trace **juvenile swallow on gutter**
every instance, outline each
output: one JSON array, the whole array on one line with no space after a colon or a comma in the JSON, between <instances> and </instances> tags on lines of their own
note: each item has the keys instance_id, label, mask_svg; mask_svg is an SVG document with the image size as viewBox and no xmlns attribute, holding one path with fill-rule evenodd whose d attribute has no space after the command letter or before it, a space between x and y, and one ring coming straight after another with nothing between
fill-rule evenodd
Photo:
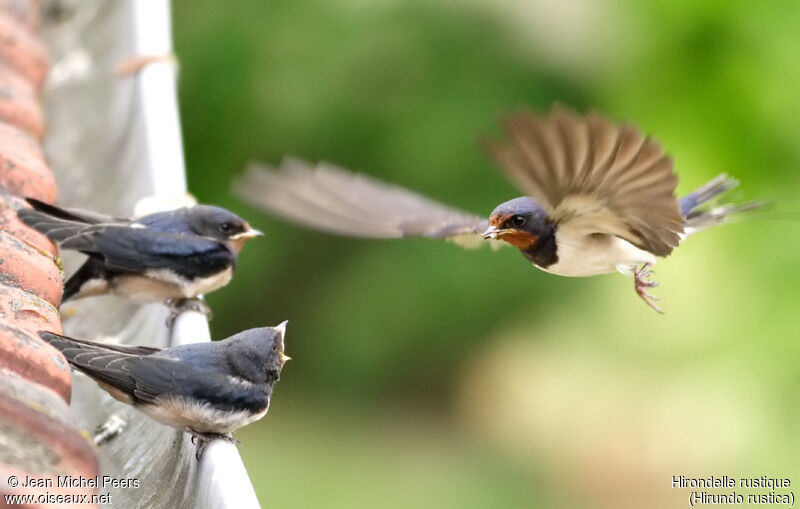
<instances>
[{"instance_id":1,"label":"juvenile swallow on gutter","mask_svg":"<svg viewBox=\"0 0 800 509\"><path fill-rule=\"evenodd\" d=\"M62 301L94 295L114 294L142 301L168 301L175 303L195 298L224 286L232 279L237 257L246 240L263 235L259 231L252 229L246 221L229 211L215 206L200 205L147 215L138 219L121 219L89 212L60 208L32 199L27 199L34 209L20 209L17 214L23 222L47 236L62 249L80 251L88 256L88 260L66 281Z\"/></svg>"},{"instance_id":2,"label":"juvenile swallow on gutter","mask_svg":"<svg viewBox=\"0 0 800 509\"><path fill-rule=\"evenodd\" d=\"M283 353L286 321L275 327L266 327L247 330L221 341L185 345L164 349L140 346L113 345L66 337L44 331L38 332L42 338L62 352L71 366L94 380L115 399L133 406L155 420L191 434L197 443L197 456L199 460L207 443L214 439L233 440L230 434L237 429L262 418L267 412L274 387L279 378L283 365L290 358Z\"/></svg>"},{"instance_id":3,"label":"juvenile swallow on gutter","mask_svg":"<svg viewBox=\"0 0 800 509\"><path fill-rule=\"evenodd\" d=\"M557 104L545 115L523 112L506 116L502 122L509 141L487 143L487 148L507 177L526 194L496 206L487 219L439 203L414 192L326 164L311 165L297 159L285 159L278 170L254 165L234 183L234 191L247 202L302 225L343 235L382 238L417 236L448 239L467 245L476 245L475 239L499 239L518 248L529 261L541 270L563 276L591 276L617 271L634 276L636 293L652 308L660 312L648 290L658 284L650 280L656 257L665 257L689 235L701 229L725 222L732 214L762 206L758 201L733 206L717 199L739 183L723 174L681 199L675 193L678 181L672 161L657 142L630 125L617 126L597 113L582 115Z\"/></svg>"}]
</instances>

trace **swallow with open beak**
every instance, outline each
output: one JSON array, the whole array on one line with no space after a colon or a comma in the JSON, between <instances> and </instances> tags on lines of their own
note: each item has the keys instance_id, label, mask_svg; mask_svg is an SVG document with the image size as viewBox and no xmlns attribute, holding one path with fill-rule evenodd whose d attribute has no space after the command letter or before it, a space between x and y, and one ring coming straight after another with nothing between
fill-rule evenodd
<instances>
[{"instance_id":1,"label":"swallow with open beak","mask_svg":"<svg viewBox=\"0 0 800 509\"><path fill-rule=\"evenodd\" d=\"M499 239L519 249L532 264L547 272L563 276L590 276L618 271L634 276L636 293L649 305L660 312L648 290L655 286L650 268L658 258L667 256L687 236L703 228L725 222L732 214L761 206L760 201L736 205L722 202L721 196L739 183L723 174L681 199L675 196L678 178L673 172L673 163L658 143L630 125L618 126L596 113L582 115L557 104L545 116L527 112L506 115L502 122L508 138L506 142L487 142L487 148L507 176L526 194L497 206L487 219L449 207L408 190L326 164L311 165L295 159L286 159L278 170L255 165L234 183L234 191L247 202L300 224L344 235L383 238L414 236L441 238L474 245L473 239Z\"/></svg>"},{"instance_id":2,"label":"swallow with open beak","mask_svg":"<svg viewBox=\"0 0 800 509\"><path fill-rule=\"evenodd\" d=\"M62 301L94 295L114 294L142 301L166 301L178 305L226 285L232 278L238 254L246 240L263 235L240 217L225 209L207 205L200 205L151 214L134 220L116 218L89 212L60 208L32 199L27 199L33 209L20 209L17 214L23 222L47 236L62 249L81 251L89 258L65 283Z\"/></svg>"},{"instance_id":3,"label":"swallow with open beak","mask_svg":"<svg viewBox=\"0 0 800 509\"><path fill-rule=\"evenodd\" d=\"M214 439L232 440L230 433L261 418L267 413L274 387L279 379L282 368L289 357L283 353L286 321L275 327L266 327L246 330L224 340L185 345L164 349L140 346L113 345L66 337L41 330L39 335L63 354L72 367L93 379L115 399L133 406L155 420L191 434L197 443L197 456L199 460L207 443Z\"/></svg>"}]
</instances>

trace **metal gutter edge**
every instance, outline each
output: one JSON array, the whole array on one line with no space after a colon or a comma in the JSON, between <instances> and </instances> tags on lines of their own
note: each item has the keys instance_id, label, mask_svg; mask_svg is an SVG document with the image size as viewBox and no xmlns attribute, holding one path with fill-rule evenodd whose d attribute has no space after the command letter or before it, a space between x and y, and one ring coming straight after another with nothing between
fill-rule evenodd
<instances>
[{"instance_id":1,"label":"metal gutter edge","mask_svg":"<svg viewBox=\"0 0 800 509\"><path fill-rule=\"evenodd\" d=\"M153 172L154 195L170 198L187 192L177 98L177 66L168 59L148 64L139 75L141 107L147 129L147 137L149 166ZM198 489L196 507L219 508L237 508L260 507L245 467L234 444L218 441L208 447L200 462L196 475ZM137 54L161 56L172 54L171 23L170 5L166 2L134 1L135 46ZM211 341L206 316L195 312L185 312L176 320L172 331L171 346ZM189 441L184 441L184 448L188 447L190 456L195 449ZM159 171L168 168L173 171Z\"/></svg>"},{"instance_id":2,"label":"metal gutter edge","mask_svg":"<svg viewBox=\"0 0 800 509\"><path fill-rule=\"evenodd\" d=\"M128 216L138 208L165 207L186 197L186 179L177 101L176 70L172 56L170 3L150 0L49 0L43 25L54 63L44 94L49 134L44 142L62 192L61 204ZM137 478L139 489L109 488L112 506L159 508L187 507L224 509L260 507L247 473L235 445L217 441L209 446L199 464L188 435L157 423L108 397L86 378L74 374L71 412L78 425L90 432L113 418L127 423L121 434L98 448L102 474L118 478ZM164 322L167 312L163 304L136 305L113 296L80 300L63 310L65 333L80 337L162 347L210 340L206 317L196 312L183 313L176 321L170 336ZM70 273L78 259L65 255L65 272Z\"/></svg>"}]
</instances>

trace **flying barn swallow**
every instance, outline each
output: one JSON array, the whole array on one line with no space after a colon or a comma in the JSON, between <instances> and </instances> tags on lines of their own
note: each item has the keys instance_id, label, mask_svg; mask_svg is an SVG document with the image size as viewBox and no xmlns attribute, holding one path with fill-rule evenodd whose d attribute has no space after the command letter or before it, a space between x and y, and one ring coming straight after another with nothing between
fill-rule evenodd
<instances>
[{"instance_id":1,"label":"flying barn swallow","mask_svg":"<svg viewBox=\"0 0 800 509\"><path fill-rule=\"evenodd\" d=\"M718 203L712 207L708 204L739 184L724 174L679 200L675 195L678 178L673 172L673 163L658 143L630 125L617 126L595 112L584 116L557 104L544 116L528 112L507 115L502 122L509 140L505 143L489 142L486 146L508 178L526 194L496 206L487 219L439 203L411 191L323 163L313 166L296 159L285 159L278 170L254 166L234 183L234 189L245 201L297 223L342 235L383 238L418 236L447 239L474 245L474 239L499 239L518 248L529 261L541 270L563 276L591 276L617 271L634 276L636 293L649 305L660 312L648 290L658 284L650 280L656 258L668 256L688 234L725 221L731 214L761 206L758 202L735 205Z\"/></svg>"},{"instance_id":2,"label":"flying barn swallow","mask_svg":"<svg viewBox=\"0 0 800 509\"><path fill-rule=\"evenodd\" d=\"M219 438L231 440L230 433L263 417L267 412L274 387L279 378L283 366L289 358L284 353L285 322L275 327L266 327L247 330L221 341L185 345L164 349L140 346L113 345L66 337L44 331L39 332L40 336L63 353L70 365L94 380L115 399L133 406L157 421L192 434L197 443L197 456L199 460L208 441Z\"/></svg>"},{"instance_id":3,"label":"flying barn swallow","mask_svg":"<svg viewBox=\"0 0 800 509\"><path fill-rule=\"evenodd\" d=\"M121 219L89 212L58 208L33 199L27 199L34 209L20 209L17 214L23 222L44 234L63 249L79 251L88 255L88 260L66 281L62 301L94 295L114 294L138 300L178 302L211 292L227 284L232 278L238 254L246 240L263 235L259 231L252 229L246 221L229 211L215 206L200 205L151 214L135 220Z\"/></svg>"}]
</instances>

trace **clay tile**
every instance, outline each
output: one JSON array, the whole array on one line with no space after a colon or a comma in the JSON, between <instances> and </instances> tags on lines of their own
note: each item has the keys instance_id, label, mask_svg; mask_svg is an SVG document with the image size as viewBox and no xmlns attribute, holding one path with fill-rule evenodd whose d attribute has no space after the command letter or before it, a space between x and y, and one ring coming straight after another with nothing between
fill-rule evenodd
<instances>
[{"instance_id":1,"label":"clay tile","mask_svg":"<svg viewBox=\"0 0 800 509\"><path fill-rule=\"evenodd\" d=\"M0 188L0 230L7 232L22 242L30 245L34 248L46 252L55 258L58 253L55 244L44 235L24 224L17 215L17 210L30 207L23 199L19 198Z\"/></svg>"},{"instance_id":2,"label":"clay tile","mask_svg":"<svg viewBox=\"0 0 800 509\"><path fill-rule=\"evenodd\" d=\"M23 23L27 26L32 29L38 28L40 22L39 3L37 0L0 0L0 12L4 13Z\"/></svg>"},{"instance_id":3,"label":"clay tile","mask_svg":"<svg viewBox=\"0 0 800 509\"><path fill-rule=\"evenodd\" d=\"M49 303L21 289L10 286L0 285L0 322L8 325L17 327L34 336L41 330L47 330L57 333L61 332L61 322L58 310Z\"/></svg>"},{"instance_id":4,"label":"clay tile","mask_svg":"<svg viewBox=\"0 0 800 509\"><path fill-rule=\"evenodd\" d=\"M52 258L46 252L38 251L31 246L22 242L4 231L0 231L0 285L14 287L28 292L46 301L55 307L59 307L62 291L61 271Z\"/></svg>"},{"instance_id":5,"label":"clay tile","mask_svg":"<svg viewBox=\"0 0 800 509\"><path fill-rule=\"evenodd\" d=\"M33 383L29 380L10 370L4 368L0 370L0 392L8 396L12 397L37 411L55 419L68 423L72 421L70 414L69 405L57 392L50 388L37 383Z\"/></svg>"},{"instance_id":6,"label":"clay tile","mask_svg":"<svg viewBox=\"0 0 800 509\"><path fill-rule=\"evenodd\" d=\"M68 402L71 395L71 380L69 366L60 352L45 342L37 335L33 335L18 327L0 322L0 367L16 373L22 377L51 389Z\"/></svg>"},{"instance_id":7,"label":"clay tile","mask_svg":"<svg viewBox=\"0 0 800 509\"><path fill-rule=\"evenodd\" d=\"M8 13L0 11L0 56L0 62L4 63L15 70L26 79L37 89L41 86L47 72L48 56L46 47L42 40L24 24Z\"/></svg>"},{"instance_id":8,"label":"clay tile","mask_svg":"<svg viewBox=\"0 0 800 509\"><path fill-rule=\"evenodd\" d=\"M0 66L0 119L17 126L41 139L44 132L43 114L33 85L21 76L5 66Z\"/></svg>"},{"instance_id":9,"label":"clay tile","mask_svg":"<svg viewBox=\"0 0 800 509\"><path fill-rule=\"evenodd\" d=\"M0 122L0 184L9 191L19 196L35 198L48 203L54 203L57 192L56 183L52 172L46 163L40 147L32 137L21 130L6 123Z\"/></svg>"},{"instance_id":10,"label":"clay tile","mask_svg":"<svg viewBox=\"0 0 800 509\"><path fill-rule=\"evenodd\" d=\"M33 409L11 397L0 392L0 429L3 429L4 443L2 456L0 456L0 470L5 481L9 475L16 475L22 480L26 474L33 478L50 478L54 480L52 488L12 489L8 486L3 486L2 493L15 494L29 493L40 495L45 491L54 494L95 494L98 489L83 487L70 488L57 486L56 476L82 477L86 479L94 479L98 472L97 460L92 445L76 430L57 419L52 418ZM56 507L55 504L42 503L33 507Z\"/></svg>"}]
</instances>

